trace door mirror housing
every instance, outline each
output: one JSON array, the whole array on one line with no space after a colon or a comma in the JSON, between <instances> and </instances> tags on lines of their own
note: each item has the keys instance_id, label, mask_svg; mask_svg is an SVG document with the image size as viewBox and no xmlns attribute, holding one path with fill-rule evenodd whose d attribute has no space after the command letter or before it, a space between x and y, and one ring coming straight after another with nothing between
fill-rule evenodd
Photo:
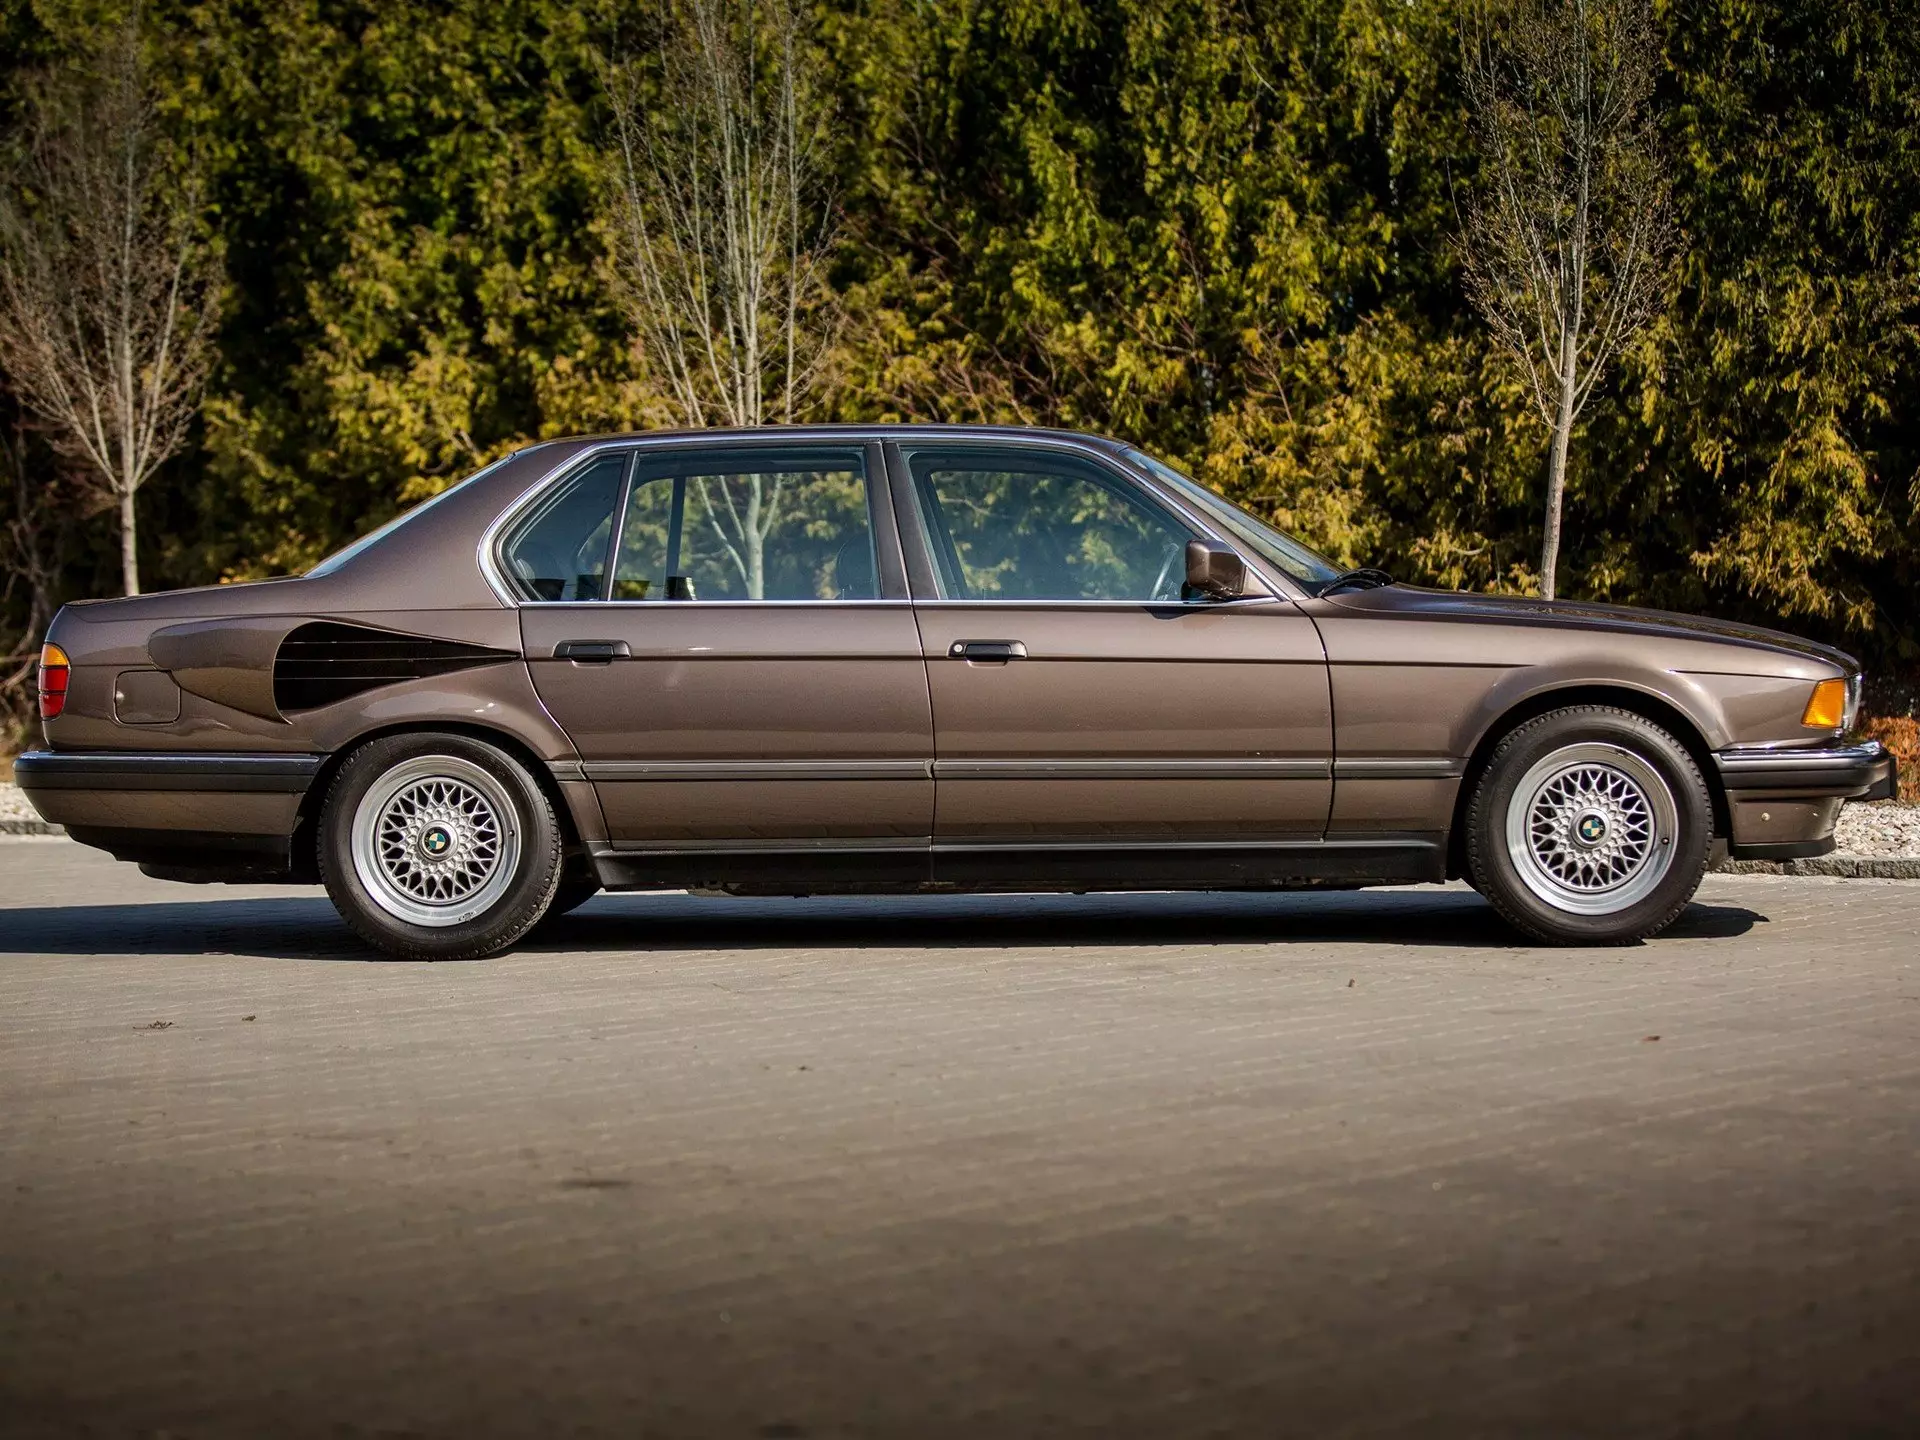
<instances>
[{"instance_id":1,"label":"door mirror housing","mask_svg":"<svg viewBox=\"0 0 1920 1440\"><path fill-rule=\"evenodd\" d=\"M1246 568L1243 559L1230 547L1220 542L1194 538L1186 544L1186 592L1190 597L1220 600L1237 598L1246 594Z\"/></svg>"}]
</instances>

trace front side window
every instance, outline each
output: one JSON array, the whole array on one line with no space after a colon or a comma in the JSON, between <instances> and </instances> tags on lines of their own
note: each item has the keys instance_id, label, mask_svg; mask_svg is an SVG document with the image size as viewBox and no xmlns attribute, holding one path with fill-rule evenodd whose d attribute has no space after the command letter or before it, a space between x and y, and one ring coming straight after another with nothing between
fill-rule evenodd
<instances>
[{"instance_id":1,"label":"front side window","mask_svg":"<svg viewBox=\"0 0 1920 1440\"><path fill-rule=\"evenodd\" d=\"M1310 585L1324 584L1340 574L1342 568L1307 545L1247 513L1173 467L1143 451L1129 447L1128 457L1203 510L1212 522L1296 581Z\"/></svg>"},{"instance_id":2,"label":"front side window","mask_svg":"<svg viewBox=\"0 0 1920 1440\"><path fill-rule=\"evenodd\" d=\"M1148 500L1138 488L1098 466L1067 455L1003 448L976 450L913 449L908 458L916 510L933 555L941 596L948 599L1152 602L1178 602L1185 579L1185 546L1194 533L1176 518Z\"/></svg>"}]
</instances>

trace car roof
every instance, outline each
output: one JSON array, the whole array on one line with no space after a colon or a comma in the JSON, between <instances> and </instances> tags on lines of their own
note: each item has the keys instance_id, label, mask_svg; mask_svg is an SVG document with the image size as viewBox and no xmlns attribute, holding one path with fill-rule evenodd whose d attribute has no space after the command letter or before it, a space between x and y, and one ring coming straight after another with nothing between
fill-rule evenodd
<instances>
[{"instance_id":1,"label":"car roof","mask_svg":"<svg viewBox=\"0 0 1920 1440\"><path fill-rule=\"evenodd\" d=\"M796 440L896 440L920 438L951 440L993 440L1046 439L1072 441L1114 452L1122 448L1119 442L1102 436L1059 428L979 424L877 422L873 423L771 425L735 427L654 429L557 437L522 448L519 455L541 449L618 442L689 439L723 442L727 440L785 438Z\"/></svg>"}]
</instances>

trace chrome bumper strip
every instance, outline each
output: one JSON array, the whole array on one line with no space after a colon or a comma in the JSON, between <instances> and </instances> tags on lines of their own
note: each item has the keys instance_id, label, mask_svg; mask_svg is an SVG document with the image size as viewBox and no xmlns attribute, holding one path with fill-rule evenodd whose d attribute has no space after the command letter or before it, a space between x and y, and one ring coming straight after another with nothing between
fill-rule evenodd
<instances>
[{"instance_id":1,"label":"chrome bumper strip","mask_svg":"<svg viewBox=\"0 0 1920 1440\"><path fill-rule=\"evenodd\" d=\"M88 790L305 793L326 757L316 754L75 752L27 751L15 759L14 776L22 790Z\"/></svg>"},{"instance_id":2,"label":"chrome bumper strip","mask_svg":"<svg viewBox=\"0 0 1920 1440\"><path fill-rule=\"evenodd\" d=\"M1776 747L1732 747L1715 753L1714 759L1725 789L1744 798L1765 794L1818 798L1891 799L1898 789L1898 766L1893 756L1876 740L1861 744L1796 748Z\"/></svg>"}]
</instances>

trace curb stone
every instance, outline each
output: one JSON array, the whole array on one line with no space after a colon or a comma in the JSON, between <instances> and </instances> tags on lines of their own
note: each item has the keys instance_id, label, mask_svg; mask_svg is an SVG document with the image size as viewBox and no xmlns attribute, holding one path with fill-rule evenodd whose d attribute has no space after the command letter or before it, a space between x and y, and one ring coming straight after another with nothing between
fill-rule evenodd
<instances>
[{"instance_id":1,"label":"curb stone","mask_svg":"<svg viewBox=\"0 0 1920 1440\"><path fill-rule=\"evenodd\" d=\"M1740 874L1768 874L1835 878L1920 880L1920 857L1883 857L1831 854L1824 856L1784 861L1731 860L1715 873Z\"/></svg>"},{"instance_id":2,"label":"curb stone","mask_svg":"<svg viewBox=\"0 0 1920 1440\"><path fill-rule=\"evenodd\" d=\"M64 826L56 825L40 820L0 819L0 835L11 836L64 836L66 831Z\"/></svg>"}]
</instances>

